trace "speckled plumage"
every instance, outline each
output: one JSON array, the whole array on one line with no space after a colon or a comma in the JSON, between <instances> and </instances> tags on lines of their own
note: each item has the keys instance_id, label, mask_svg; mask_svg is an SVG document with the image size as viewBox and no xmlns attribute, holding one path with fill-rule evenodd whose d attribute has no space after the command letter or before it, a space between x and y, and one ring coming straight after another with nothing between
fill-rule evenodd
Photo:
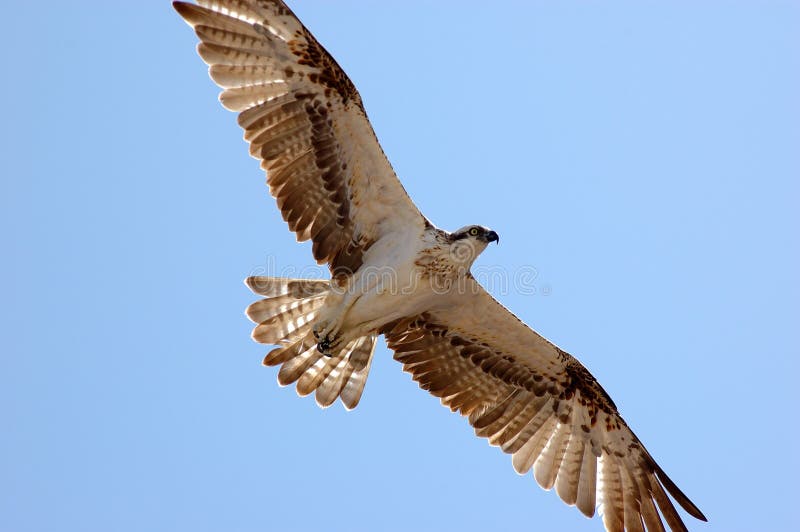
<instances>
[{"instance_id":1,"label":"speckled plumage","mask_svg":"<svg viewBox=\"0 0 800 532\"><path fill-rule=\"evenodd\" d=\"M374 134L357 91L346 74L284 3L278 0L198 0L199 5L177 2L173 5L200 37L198 52L209 65L210 76L224 90L219 98L225 107L236 112L251 154L259 160L284 219L300 241L312 240L314 258L331 268L332 281L251 277L246 284L265 298L250 305L246 315L256 323L253 339L278 346L265 356L264 365L277 366L280 385L295 383L299 395L313 394L324 408L339 398L347 408L354 408L360 400L369 371L377 336L383 334L405 371L446 406L467 417L478 435L512 455L512 465L521 474L532 470L536 481L591 517L599 507L607 531L664 530L661 515L672 530L687 530L667 492L692 516L705 520L703 514L668 478L621 417L613 401L579 361L529 328L485 291L469 273L473 261L498 235L484 227L468 226L452 233L434 227L417 209L397 179Z\"/></svg>"}]
</instances>

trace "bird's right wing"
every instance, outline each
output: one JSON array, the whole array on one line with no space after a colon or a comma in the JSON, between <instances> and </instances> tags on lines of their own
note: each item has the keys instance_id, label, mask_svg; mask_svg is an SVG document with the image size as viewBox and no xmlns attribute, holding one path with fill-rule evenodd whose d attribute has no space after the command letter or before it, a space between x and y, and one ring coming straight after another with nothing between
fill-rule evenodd
<instances>
[{"instance_id":1,"label":"bird's right wing","mask_svg":"<svg viewBox=\"0 0 800 532\"><path fill-rule=\"evenodd\" d=\"M267 182L285 220L300 241L312 239L314 255L318 262L328 264L335 276L351 274L361 266L362 256L372 243L387 235L410 231L422 233L426 222L403 188L381 148L366 115L361 99L351 80L284 3L279 0L198 0L198 5L175 1L174 7L200 38L198 53L209 66L210 77L223 89L219 99L227 109L239 112L238 120L250 145L250 152L267 172Z\"/></svg>"}]
</instances>

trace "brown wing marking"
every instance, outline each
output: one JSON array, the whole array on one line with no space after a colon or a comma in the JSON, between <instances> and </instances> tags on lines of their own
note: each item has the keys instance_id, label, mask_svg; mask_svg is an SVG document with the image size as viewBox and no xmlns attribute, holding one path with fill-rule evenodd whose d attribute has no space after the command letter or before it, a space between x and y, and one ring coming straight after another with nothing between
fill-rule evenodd
<instances>
[{"instance_id":1,"label":"brown wing marking","mask_svg":"<svg viewBox=\"0 0 800 532\"><path fill-rule=\"evenodd\" d=\"M663 472L625 423L611 399L587 369L568 353L555 347L552 366L532 367L514 353L503 352L492 344L468 336L444 323L437 323L433 314L422 315L388 324L383 330L395 358L421 387L440 399L443 405L466 416L477 434L511 455L514 467L521 474L533 470L537 482L545 489L554 488L566 504L575 505L587 516L593 516L598 502L607 530L664 530L656 506L672 530L687 530L664 488L694 517L705 520L703 515Z\"/></svg>"},{"instance_id":2,"label":"brown wing marking","mask_svg":"<svg viewBox=\"0 0 800 532\"><path fill-rule=\"evenodd\" d=\"M397 179L374 134L355 86L337 63L283 2L246 0L199 0L200 6L176 1L174 7L194 29L200 40L197 51L208 65L211 78L224 89L219 98L226 108L240 113L238 119L253 156L259 159L268 177L267 182L284 219L300 241L311 240L314 257L320 263L327 263L335 276L347 275L361 267L364 252L385 232L422 230L425 222Z\"/></svg>"}]
</instances>

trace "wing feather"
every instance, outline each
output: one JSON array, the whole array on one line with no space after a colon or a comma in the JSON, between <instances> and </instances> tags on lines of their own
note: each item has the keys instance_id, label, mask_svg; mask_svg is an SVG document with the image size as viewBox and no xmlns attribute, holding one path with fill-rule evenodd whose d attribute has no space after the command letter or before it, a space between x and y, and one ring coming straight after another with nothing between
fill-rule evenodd
<instances>
[{"instance_id":1,"label":"wing feather","mask_svg":"<svg viewBox=\"0 0 800 532\"><path fill-rule=\"evenodd\" d=\"M556 479L558 473L571 436L571 427L566 424L558 423L555 431L550 438L545 448L539 456L533 466L535 478L541 487L547 490L551 489L555 485Z\"/></svg>"},{"instance_id":2,"label":"wing feather","mask_svg":"<svg viewBox=\"0 0 800 532\"><path fill-rule=\"evenodd\" d=\"M549 440L550 433L557 423L555 419L551 416L545 418L543 422L529 439L521 438L517 440L520 445L516 451L505 451L508 452L513 452L512 459L512 464L516 471L521 474L527 473L532 467Z\"/></svg>"},{"instance_id":3,"label":"wing feather","mask_svg":"<svg viewBox=\"0 0 800 532\"><path fill-rule=\"evenodd\" d=\"M557 494L567 505L575 505L578 498L578 490L581 472L581 468L585 446L585 440L578 433L570 434L570 439L565 449L561 464L557 471L557 476L555 484ZM573 424L572 431L581 430Z\"/></svg>"},{"instance_id":4,"label":"wing feather","mask_svg":"<svg viewBox=\"0 0 800 532\"><path fill-rule=\"evenodd\" d=\"M592 449L592 445L585 442L581 468L578 476L578 487L576 505L581 512L588 517L594 516L596 508L597 484L597 457Z\"/></svg>"},{"instance_id":5,"label":"wing feather","mask_svg":"<svg viewBox=\"0 0 800 532\"><path fill-rule=\"evenodd\" d=\"M620 470L622 484L623 504L623 512L625 529L631 532L645 532L641 507L641 495L631 472L623 466Z\"/></svg>"},{"instance_id":6,"label":"wing feather","mask_svg":"<svg viewBox=\"0 0 800 532\"><path fill-rule=\"evenodd\" d=\"M174 7L194 30L200 40L197 51L208 65L211 78L223 89L219 99L225 108L240 113L238 121L250 146L250 154L262 160L261 166L267 173L267 182L289 227L302 240L312 239L314 257L320 263L327 263L335 275L347 275L362 266L364 252L377 240L393 234L423 231L427 223L401 185L380 146L365 113L362 101L351 81L336 62L281 0L198 0L199 5L175 1Z\"/></svg>"},{"instance_id":7,"label":"wing feather","mask_svg":"<svg viewBox=\"0 0 800 532\"><path fill-rule=\"evenodd\" d=\"M420 385L441 400L444 405L468 417L477 434L511 455L513 468L522 475L533 469L534 478L545 489L555 488L560 498L591 518L599 507L607 531L664 530L659 511L672 531L685 530L685 526L668 496L667 491L688 513L705 521L703 515L662 471L624 421L610 397L583 365L570 355L538 335L496 301L470 277L468 289L450 295L453 299L433 310L389 324L382 330L395 357Z\"/></svg>"},{"instance_id":8,"label":"wing feather","mask_svg":"<svg viewBox=\"0 0 800 532\"><path fill-rule=\"evenodd\" d=\"M612 454L604 453L599 460L599 466L600 473L598 490L600 494L600 499L599 512L602 518L606 530L610 532L624 532L624 522L622 506L623 500L623 495L619 469L616 458Z\"/></svg>"}]
</instances>

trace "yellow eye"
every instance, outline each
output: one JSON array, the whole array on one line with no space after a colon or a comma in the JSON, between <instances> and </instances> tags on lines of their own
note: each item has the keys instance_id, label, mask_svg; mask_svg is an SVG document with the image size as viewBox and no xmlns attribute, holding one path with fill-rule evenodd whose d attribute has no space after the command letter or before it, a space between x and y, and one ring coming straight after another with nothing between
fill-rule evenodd
<instances>
[{"instance_id":1,"label":"yellow eye","mask_svg":"<svg viewBox=\"0 0 800 532\"><path fill-rule=\"evenodd\" d=\"M477 236L479 232L478 228L472 228L469 230L469 234L472 236Z\"/></svg>"}]
</instances>

